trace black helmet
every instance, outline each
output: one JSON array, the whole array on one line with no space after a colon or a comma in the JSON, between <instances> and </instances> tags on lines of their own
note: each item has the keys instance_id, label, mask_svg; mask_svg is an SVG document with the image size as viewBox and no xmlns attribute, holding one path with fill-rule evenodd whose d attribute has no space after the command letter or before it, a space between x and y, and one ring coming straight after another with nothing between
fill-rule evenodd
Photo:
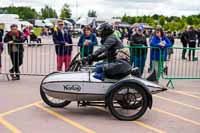
<instances>
[{"instance_id":1,"label":"black helmet","mask_svg":"<svg viewBox=\"0 0 200 133\"><path fill-rule=\"evenodd\" d=\"M97 29L98 34L100 34L100 36L104 38L105 37L109 36L109 35L113 34L114 30L112 25L108 23L104 23L100 25Z\"/></svg>"}]
</instances>

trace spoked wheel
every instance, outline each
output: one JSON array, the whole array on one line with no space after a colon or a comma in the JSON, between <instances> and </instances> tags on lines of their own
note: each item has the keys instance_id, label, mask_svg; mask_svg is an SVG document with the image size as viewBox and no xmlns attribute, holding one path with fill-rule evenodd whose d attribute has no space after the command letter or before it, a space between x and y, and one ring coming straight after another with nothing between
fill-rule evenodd
<instances>
[{"instance_id":1,"label":"spoked wheel","mask_svg":"<svg viewBox=\"0 0 200 133\"><path fill-rule=\"evenodd\" d=\"M41 86L40 89L40 94L44 102L48 105L55 108L63 108L71 103L71 101L64 100L58 99L51 97L46 94L45 93L42 88Z\"/></svg>"},{"instance_id":2,"label":"spoked wheel","mask_svg":"<svg viewBox=\"0 0 200 133\"><path fill-rule=\"evenodd\" d=\"M114 117L115 116L117 119L121 120L125 120L129 121L138 119L142 116L143 116L146 111L148 107L148 98L143 88L136 84L128 83L127 83L119 86L111 91L106 101L110 111Z\"/></svg>"},{"instance_id":3,"label":"spoked wheel","mask_svg":"<svg viewBox=\"0 0 200 133\"><path fill-rule=\"evenodd\" d=\"M141 107L142 105L142 101L140 101L131 105L130 107L129 104L127 101L120 100L122 101L117 101L123 109L137 109Z\"/></svg>"}]
</instances>

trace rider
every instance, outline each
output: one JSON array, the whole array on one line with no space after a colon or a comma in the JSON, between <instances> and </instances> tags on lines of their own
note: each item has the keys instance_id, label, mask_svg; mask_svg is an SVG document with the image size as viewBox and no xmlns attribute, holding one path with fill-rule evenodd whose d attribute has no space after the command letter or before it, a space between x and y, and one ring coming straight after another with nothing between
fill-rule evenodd
<instances>
[{"instance_id":1,"label":"rider","mask_svg":"<svg viewBox=\"0 0 200 133\"><path fill-rule=\"evenodd\" d=\"M123 47L123 45L120 39L115 36L113 27L112 25L108 23L105 23L101 25L98 30L101 37L101 42L102 44L100 48L95 51L95 52L84 59L86 61L96 61L105 60L101 63L97 63L94 71L95 73L94 77L98 79L103 80L105 76L108 78L116 78L116 77L120 78L125 75L129 72L131 67L128 62L121 59L117 59L117 50L122 49ZM124 67L121 67L122 66Z\"/></svg>"},{"instance_id":2,"label":"rider","mask_svg":"<svg viewBox=\"0 0 200 133\"><path fill-rule=\"evenodd\" d=\"M120 79L124 77L132 72L132 68L130 64L129 57L128 55L121 50L120 50L118 54L117 55L115 60L112 61L114 62L109 62L97 63L95 66L94 73L95 71L94 77L97 79L104 80L105 77L111 79Z\"/></svg>"}]
</instances>

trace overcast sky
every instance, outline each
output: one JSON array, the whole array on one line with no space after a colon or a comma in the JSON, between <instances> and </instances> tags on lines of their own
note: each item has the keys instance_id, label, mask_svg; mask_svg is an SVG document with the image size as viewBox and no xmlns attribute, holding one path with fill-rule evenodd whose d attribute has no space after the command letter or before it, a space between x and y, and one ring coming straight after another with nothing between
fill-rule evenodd
<instances>
[{"instance_id":1,"label":"overcast sky","mask_svg":"<svg viewBox=\"0 0 200 133\"><path fill-rule=\"evenodd\" d=\"M179 16L183 15L187 16L193 14L199 14L200 12L200 0L0 0L0 7L4 6L8 6L13 3L14 3L15 6L30 6L38 11L46 4L56 9L56 10L59 15L62 6L65 2L69 4L72 12L73 17L80 16L86 16L88 10L93 9L97 11L97 15L103 18L110 18L114 16L123 16L125 12L128 15L134 16L139 15L145 15L162 14L168 16Z\"/></svg>"}]
</instances>

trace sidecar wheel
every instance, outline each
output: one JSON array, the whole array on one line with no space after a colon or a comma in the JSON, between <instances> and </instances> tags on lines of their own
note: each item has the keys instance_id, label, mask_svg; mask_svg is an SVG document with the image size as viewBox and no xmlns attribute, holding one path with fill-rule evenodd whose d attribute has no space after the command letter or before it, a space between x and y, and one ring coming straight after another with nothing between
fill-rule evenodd
<instances>
[{"instance_id":1,"label":"sidecar wheel","mask_svg":"<svg viewBox=\"0 0 200 133\"><path fill-rule=\"evenodd\" d=\"M111 90L106 100L107 104L108 107L112 115L118 119L121 120L129 121L136 120L143 116L146 111L148 107L148 98L143 88L140 86L136 84L130 83L122 83L122 84Z\"/></svg>"},{"instance_id":2,"label":"sidecar wheel","mask_svg":"<svg viewBox=\"0 0 200 133\"><path fill-rule=\"evenodd\" d=\"M71 101L57 99L49 96L46 94L45 93L42 88L41 86L40 89L40 94L42 99L45 103L51 107L58 108L63 108L71 103Z\"/></svg>"}]
</instances>

